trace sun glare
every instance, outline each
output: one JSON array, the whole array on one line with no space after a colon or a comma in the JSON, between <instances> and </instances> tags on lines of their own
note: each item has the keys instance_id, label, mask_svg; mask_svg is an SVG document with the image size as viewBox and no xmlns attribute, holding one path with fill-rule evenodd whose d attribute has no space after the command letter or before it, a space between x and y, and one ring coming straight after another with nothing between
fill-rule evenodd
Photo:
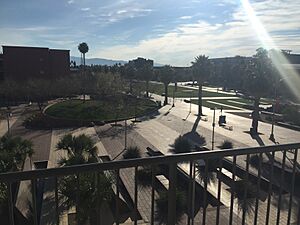
<instances>
[{"instance_id":1,"label":"sun glare","mask_svg":"<svg viewBox=\"0 0 300 225\"><path fill-rule=\"evenodd\" d=\"M281 77L281 80L287 83L288 87L289 86L296 98L300 100L300 77L295 68L292 66L284 55L276 45L273 39L272 39L260 20L256 15L253 8L248 0L241 0L242 5L244 9L248 19L250 22L255 32L263 47L268 50L272 49L279 50L274 53L271 58L273 62Z\"/></svg>"}]
</instances>

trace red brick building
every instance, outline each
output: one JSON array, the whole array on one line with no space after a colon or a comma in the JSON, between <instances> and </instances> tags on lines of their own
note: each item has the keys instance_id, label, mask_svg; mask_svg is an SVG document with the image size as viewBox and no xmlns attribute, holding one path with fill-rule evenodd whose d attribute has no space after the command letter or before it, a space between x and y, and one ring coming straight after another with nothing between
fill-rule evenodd
<instances>
[{"instance_id":1,"label":"red brick building","mask_svg":"<svg viewBox=\"0 0 300 225\"><path fill-rule=\"evenodd\" d=\"M38 47L29 47L7 46L3 46L2 64L3 68L3 75L4 79L25 80L31 78L44 78L51 79L63 76L69 75L70 71L70 66L69 68L70 61L69 50L60 50Z\"/></svg>"}]
</instances>

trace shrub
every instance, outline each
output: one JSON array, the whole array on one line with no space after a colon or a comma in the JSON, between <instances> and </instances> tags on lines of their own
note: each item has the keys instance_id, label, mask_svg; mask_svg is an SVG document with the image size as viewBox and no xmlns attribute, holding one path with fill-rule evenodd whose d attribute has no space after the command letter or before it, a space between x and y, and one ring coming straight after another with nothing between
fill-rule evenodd
<instances>
[{"instance_id":1,"label":"shrub","mask_svg":"<svg viewBox=\"0 0 300 225\"><path fill-rule=\"evenodd\" d=\"M150 167L142 167L137 170L137 174L135 175L137 175L138 183L143 186L147 186L151 185L152 181L152 171Z\"/></svg>"},{"instance_id":2,"label":"shrub","mask_svg":"<svg viewBox=\"0 0 300 225\"><path fill-rule=\"evenodd\" d=\"M191 146L189 141L184 137L180 135L180 136L175 139L174 145L174 149L172 149L172 152L176 154L180 153L184 153L191 152Z\"/></svg>"},{"instance_id":3,"label":"shrub","mask_svg":"<svg viewBox=\"0 0 300 225\"><path fill-rule=\"evenodd\" d=\"M244 180L239 180L241 181L236 182L233 188L234 193L234 197L237 198L238 204L238 210L240 211L245 210L246 214L249 214L253 212L255 203L256 192L256 188L253 184L248 181ZM244 200L244 195L245 191L247 191L246 197Z\"/></svg>"},{"instance_id":4,"label":"shrub","mask_svg":"<svg viewBox=\"0 0 300 225\"><path fill-rule=\"evenodd\" d=\"M260 160L260 159L259 155L255 155L257 154L251 156L249 161L250 165L254 166L254 167L258 168Z\"/></svg>"},{"instance_id":5,"label":"shrub","mask_svg":"<svg viewBox=\"0 0 300 225\"><path fill-rule=\"evenodd\" d=\"M136 146L130 146L130 148L129 146L123 155L123 159L128 159L141 158L141 156L140 149Z\"/></svg>"},{"instance_id":6,"label":"shrub","mask_svg":"<svg viewBox=\"0 0 300 225\"><path fill-rule=\"evenodd\" d=\"M168 210L168 192L166 191L164 191L160 193L158 198L156 200L157 209L156 214L156 221L157 219L160 223L167 224ZM178 223L183 215L187 208L187 201L185 192L178 190L176 190L176 215L174 215L176 218L176 223Z\"/></svg>"},{"instance_id":7,"label":"shrub","mask_svg":"<svg viewBox=\"0 0 300 225\"><path fill-rule=\"evenodd\" d=\"M220 147L222 149L232 149L233 147L233 143L232 142L228 140L224 140Z\"/></svg>"}]
</instances>

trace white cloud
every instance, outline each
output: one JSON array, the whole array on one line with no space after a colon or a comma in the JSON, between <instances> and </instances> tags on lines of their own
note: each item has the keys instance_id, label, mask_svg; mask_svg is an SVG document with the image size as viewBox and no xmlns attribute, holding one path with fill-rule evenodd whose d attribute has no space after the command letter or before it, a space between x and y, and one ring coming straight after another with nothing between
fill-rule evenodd
<instances>
[{"instance_id":1,"label":"white cloud","mask_svg":"<svg viewBox=\"0 0 300 225\"><path fill-rule=\"evenodd\" d=\"M68 3L69 4L73 4L74 2L74 0L68 0L67 4Z\"/></svg>"},{"instance_id":2,"label":"white cloud","mask_svg":"<svg viewBox=\"0 0 300 225\"><path fill-rule=\"evenodd\" d=\"M179 18L184 20L188 19L191 19L193 17L191 16L183 16Z\"/></svg>"},{"instance_id":3,"label":"white cloud","mask_svg":"<svg viewBox=\"0 0 300 225\"><path fill-rule=\"evenodd\" d=\"M91 9L87 7L85 8L81 8L81 11L89 11Z\"/></svg>"},{"instance_id":4,"label":"white cloud","mask_svg":"<svg viewBox=\"0 0 300 225\"><path fill-rule=\"evenodd\" d=\"M202 54L206 54L212 57L216 57L240 55L250 55L254 54L256 48L262 46L253 29L242 7L238 5L232 14L232 18L229 22L221 24L215 24L202 20L189 24L181 24L175 29L158 36L140 41L133 45L119 45L111 47L103 48L99 51L99 56L113 58L118 58L127 59L134 58L139 55L143 55L148 58L152 58L162 63L177 65L187 65L197 55ZM277 1L267 0L252 3L257 15L279 48L288 48L294 51L300 51L300 10L300 1L296 2L291 0ZM287 31L296 33L293 36L283 33Z\"/></svg>"}]
</instances>

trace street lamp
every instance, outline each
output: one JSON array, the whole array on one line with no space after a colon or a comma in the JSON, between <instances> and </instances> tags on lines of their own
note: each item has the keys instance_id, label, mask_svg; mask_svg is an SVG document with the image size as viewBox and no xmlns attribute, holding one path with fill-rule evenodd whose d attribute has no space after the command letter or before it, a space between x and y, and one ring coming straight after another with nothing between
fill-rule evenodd
<instances>
[{"instance_id":1,"label":"street lamp","mask_svg":"<svg viewBox=\"0 0 300 225\"><path fill-rule=\"evenodd\" d=\"M214 148L214 137L215 123L215 112L216 108L211 108L212 111L213 109L213 117L212 128L213 126L212 135L212 151Z\"/></svg>"},{"instance_id":2,"label":"street lamp","mask_svg":"<svg viewBox=\"0 0 300 225\"><path fill-rule=\"evenodd\" d=\"M275 124L275 106L277 99L277 88L279 83L281 82L286 78L281 78L279 81L275 82L274 89L274 99L272 109L272 120L271 133L269 139L274 142L275 142L274 132Z\"/></svg>"},{"instance_id":3,"label":"street lamp","mask_svg":"<svg viewBox=\"0 0 300 225\"><path fill-rule=\"evenodd\" d=\"M172 107L175 107L175 87L173 90L173 103Z\"/></svg>"}]
</instances>

